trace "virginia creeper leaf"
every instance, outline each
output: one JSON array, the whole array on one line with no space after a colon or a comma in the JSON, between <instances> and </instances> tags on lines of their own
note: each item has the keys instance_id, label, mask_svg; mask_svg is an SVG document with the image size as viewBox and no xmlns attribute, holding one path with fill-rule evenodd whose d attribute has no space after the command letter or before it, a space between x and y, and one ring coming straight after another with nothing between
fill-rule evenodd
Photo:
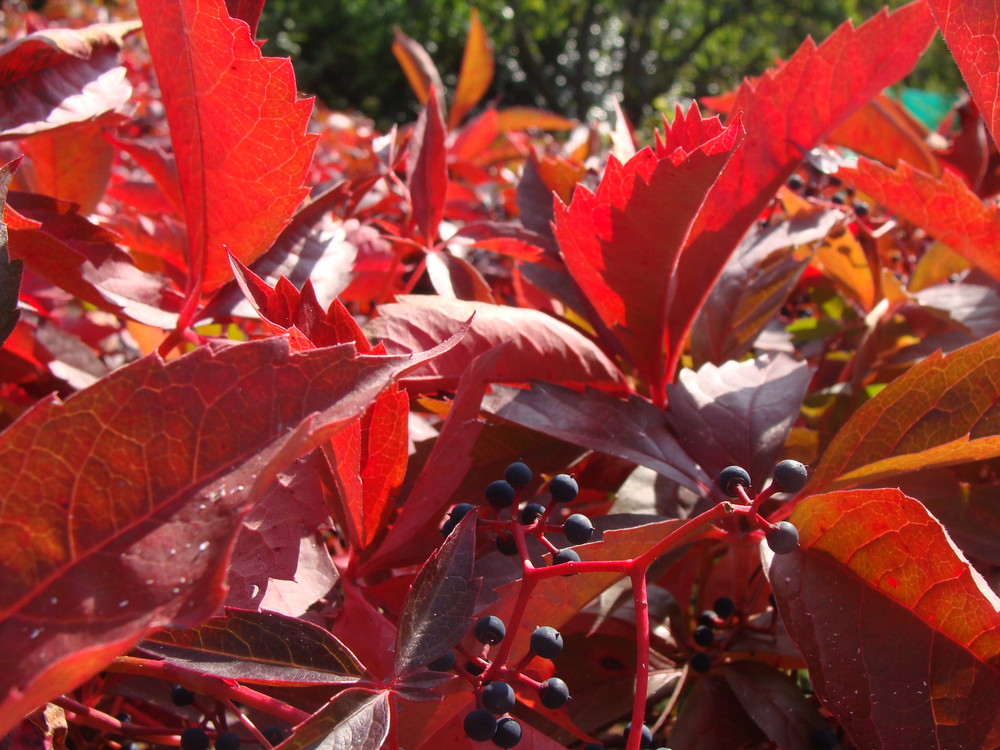
<instances>
[{"instance_id":1,"label":"virginia creeper leaf","mask_svg":"<svg viewBox=\"0 0 1000 750\"><path fill-rule=\"evenodd\" d=\"M731 687L722 675L710 674L698 681L678 714L676 722L672 727L669 737L671 744L683 750L711 750L722 747L756 746L765 742L765 736L744 709ZM789 750L798 750L796 745L788 745Z\"/></svg>"},{"instance_id":2,"label":"virginia creeper leaf","mask_svg":"<svg viewBox=\"0 0 1000 750\"><path fill-rule=\"evenodd\" d=\"M224 616L214 617L198 627L182 630L164 630L151 634L139 647L186 668L244 682L275 685L279 684L354 683L365 674L364 668L347 648L326 630L305 620L273 613L228 609Z\"/></svg>"},{"instance_id":3,"label":"virginia creeper leaf","mask_svg":"<svg viewBox=\"0 0 1000 750\"><path fill-rule=\"evenodd\" d=\"M139 0L138 7L161 91L181 187L188 238L188 271L195 292L214 290L230 278L227 249L247 265L266 252L308 192L302 183L310 166L316 137L306 132L313 101L297 100L294 77L290 60L263 57L246 24L230 18L222 0Z\"/></svg>"},{"instance_id":4,"label":"virginia creeper leaf","mask_svg":"<svg viewBox=\"0 0 1000 750\"><path fill-rule=\"evenodd\" d=\"M925 135L915 121L907 113L902 104L882 92L856 112L829 135L829 141L892 167L903 161L935 176L940 174L941 168L925 140Z\"/></svg>"},{"instance_id":5,"label":"virginia creeper leaf","mask_svg":"<svg viewBox=\"0 0 1000 750\"><path fill-rule=\"evenodd\" d=\"M814 258L815 262L826 276L830 278L844 295L854 300L866 312L870 311L875 301L876 294L874 277L863 248L857 238L849 231L843 230L834 236L828 235L817 246Z\"/></svg>"},{"instance_id":6,"label":"virginia creeper leaf","mask_svg":"<svg viewBox=\"0 0 1000 750\"><path fill-rule=\"evenodd\" d=\"M249 26L251 37L255 37L260 17L265 0L226 0L227 11L232 18L242 20Z\"/></svg>"},{"instance_id":7,"label":"virginia creeper leaf","mask_svg":"<svg viewBox=\"0 0 1000 750\"><path fill-rule=\"evenodd\" d=\"M151 356L125 367L61 403L52 398L40 402L0 435L0 481L7 489L0 506L0 562L5 582L0 598L0 637L20 654L17 665L2 675L0 716L13 718L80 683L155 627L193 626L216 609L224 596L225 572L242 515L279 470L361 412L391 381L432 353L416 357L357 356L349 345L291 355L285 339L273 338L212 351L206 347L166 364ZM0 733L11 725L0 719Z\"/></svg>"},{"instance_id":8,"label":"virginia creeper leaf","mask_svg":"<svg viewBox=\"0 0 1000 750\"><path fill-rule=\"evenodd\" d=\"M448 119L449 129L455 129L471 108L475 106L486 92L493 78L494 70L494 57L489 39L479 17L478 10L473 6L470 10L470 23L457 84Z\"/></svg>"},{"instance_id":9,"label":"virginia creeper leaf","mask_svg":"<svg viewBox=\"0 0 1000 750\"><path fill-rule=\"evenodd\" d=\"M10 260L8 248L8 237L6 224L1 220L13 171L17 164L13 162L0 166L0 346L10 336L20 316L18 303L23 264L22 260Z\"/></svg>"},{"instance_id":10,"label":"virginia creeper leaf","mask_svg":"<svg viewBox=\"0 0 1000 750\"><path fill-rule=\"evenodd\" d=\"M886 750L905 746L934 748L995 747L1000 743L1000 721L993 696L1000 694L1000 600L952 543L941 525L919 502L894 489L844 491L810 497L798 505L790 518L800 532L800 549L772 558L769 577L785 625L807 662L813 687L859 747Z\"/></svg>"},{"instance_id":11,"label":"virginia creeper leaf","mask_svg":"<svg viewBox=\"0 0 1000 750\"><path fill-rule=\"evenodd\" d=\"M785 355L779 355L740 362L728 361L720 367L708 364L695 371L684 369L679 373L678 382L668 387L669 408L665 413L667 422L688 454L713 476L729 465L740 465L749 471L754 487L761 488L770 473L801 407L811 376L810 367Z\"/></svg>"},{"instance_id":12,"label":"virginia creeper leaf","mask_svg":"<svg viewBox=\"0 0 1000 750\"><path fill-rule=\"evenodd\" d=\"M677 281L673 274L691 226L710 189L725 166L743 131L738 119L733 125L689 149L679 147L661 159L651 149L645 149L623 165L612 157L596 193L578 187L568 207L558 200L555 206L555 234L568 269L603 321L621 342L637 370L647 379L653 400L661 404L663 387L673 375L665 369L680 341L669 337L666 309ZM671 221L663 222L663 211L670 211Z\"/></svg>"},{"instance_id":13,"label":"virginia creeper leaf","mask_svg":"<svg viewBox=\"0 0 1000 750\"><path fill-rule=\"evenodd\" d=\"M409 143L407 157L407 183L412 204L413 216L421 233L424 244L429 247L434 243L443 214L448 185L446 133L438 101L438 89L431 85L426 105L419 116Z\"/></svg>"},{"instance_id":14,"label":"virginia creeper leaf","mask_svg":"<svg viewBox=\"0 0 1000 750\"><path fill-rule=\"evenodd\" d=\"M827 449L809 484L810 491L830 490L874 481L915 470L1000 456L1000 337L999 333L944 356L937 352L914 366L858 409L838 432Z\"/></svg>"},{"instance_id":15,"label":"virginia creeper leaf","mask_svg":"<svg viewBox=\"0 0 1000 750\"><path fill-rule=\"evenodd\" d=\"M842 179L901 217L922 228L979 267L995 279L1000 279L1000 219L995 208L987 205L954 172L946 171L938 179L903 162L894 170L861 158L856 169L844 169L839 172Z\"/></svg>"},{"instance_id":16,"label":"virginia creeper leaf","mask_svg":"<svg viewBox=\"0 0 1000 750\"><path fill-rule=\"evenodd\" d=\"M396 656L395 674L399 676L426 665L456 646L468 632L473 614L480 581L472 578L476 549L476 528L479 513L471 512L465 517L424 564L412 585L401 615L395 652Z\"/></svg>"},{"instance_id":17,"label":"virginia creeper leaf","mask_svg":"<svg viewBox=\"0 0 1000 750\"><path fill-rule=\"evenodd\" d=\"M418 375L423 391L454 390L470 359L495 346L505 344L506 352L492 376L496 382L525 382L536 379L578 387L585 385L618 392L625 392L624 377L615 365L593 342L565 323L535 310L416 295L397 296L398 302L379 306L379 316L368 325L370 335L382 339L390 353L424 350L426 342L436 340L440 332L453 330L457 325L475 315L469 334L452 353L435 362Z\"/></svg>"},{"instance_id":18,"label":"virginia creeper leaf","mask_svg":"<svg viewBox=\"0 0 1000 750\"><path fill-rule=\"evenodd\" d=\"M910 72L936 31L925 1L917 0L889 14L884 9L857 29L847 21L818 47L808 38L788 61L754 81L744 80L731 111L742 114L747 135L711 191L693 227L676 271L679 289L666 312L670 341L684 341L692 321L733 249L807 152L877 93ZM672 144L672 126L665 134L665 146Z\"/></svg>"},{"instance_id":19,"label":"virginia creeper leaf","mask_svg":"<svg viewBox=\"0 0 1000 750\"><path fill-rule=\"evenodd\" d=\"M380 750L388 734L390 693L386 691L374 691L352 688L338 694L323 708L296 728L293 735L276 747L282 750L340 750L345 747L354 750Z\"/></svg>"},{"instance_id":20,"label":"virginia creeper leaf","mask_svg":"<svg viewBox=\"0 0 1000 750\"><path fill-rule=\"evenodd\" d=\"M928 4L947 44L993 137L994 143L1000 145L1000 50L997 23L997 7L989 0L929 0Z\"/></svg>"},{"instance_id":21,"label":"virginia creeper leaf","mask_svg":"<svg viewBox=\"0 0 1000 750\"><path fill-rule=\"evenodd\" d=\"M422 46L399 29L395 28L392 50L418 100L421 105L426 105L432 89L440 93L445 90L437 70L430 56Z\"/></svg>"},{"instance_id":22,"label":"virginia creeper leaf","mask_svg":"<svg viewBox=\"0 0 1000 750\"><path fill-rule=\"evenodd\" d=\"M51 130L67 125L94 120L126 105L133 91L125 76L125 68L119 64L119 53L126 36L139 28L137 21L97 24L79 29L43 29L0 46L0 138L17 138Z\"/></svg>"},{"instance_id":23,"label":"virginia creeper leaf","mask_svg":"<svg viewBox=\"0 0 1000 750\"><path fill-rule=\"evenodd\" d=\"M534 382L530 391L494 385L493 393L483 400L483 409L501 418L590 449L607 453L650 468L700 495L712 495L715 482L684 450L669 430L662 411L636 395L624 400L588 388L582 393L548 383Z\"/></svg>"}]
</instances>

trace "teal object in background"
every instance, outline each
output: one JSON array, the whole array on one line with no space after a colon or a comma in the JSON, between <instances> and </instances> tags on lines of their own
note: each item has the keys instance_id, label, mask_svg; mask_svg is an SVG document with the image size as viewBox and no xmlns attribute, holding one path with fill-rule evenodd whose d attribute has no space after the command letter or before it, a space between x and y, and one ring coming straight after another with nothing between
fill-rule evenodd
<instances>
[{"instance_id":1,"label":"teal object in background","mask_svg":"<svg viewBox=\"0 0 1000 750\"><path fill-rule=\"evenodd\" d=\"M946 94L905 87L898 98L906 109L920 122L931 131L936 131L941 122L950 112L959 96L952 94Z\"/></svg>"}]
</instances>

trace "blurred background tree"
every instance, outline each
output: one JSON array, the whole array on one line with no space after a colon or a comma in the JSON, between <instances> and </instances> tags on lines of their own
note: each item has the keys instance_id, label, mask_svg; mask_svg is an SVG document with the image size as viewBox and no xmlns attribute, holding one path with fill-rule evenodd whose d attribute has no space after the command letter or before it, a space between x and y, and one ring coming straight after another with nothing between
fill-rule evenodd
<instances>
[{"instance_id":1,"label":"blurred background tree","mask_svg":"<svg viewBox=\"0 0 1000 750\"><path fill-rule=\"evenodd\" d=\"M497 71L489 96L508 106L516 104L537 106L578 119L602 117L608 109L611 95L617 95L634 124L658 110L672 109L674 101L731 90L745 75L758 75L777 59L789 57L808 34L820 42L848 17L859 24L884 5L878 0L555 0L333 0L267 0L258 35L269 40L265 53L292 57L301 90L316 94L331 108L357 110L384 125L412 119L417 103L391 51L394 25L426 47L448 86L453 85L460 64L471 4L476 6L496 49ZM907 85L947 94L963 86L960 76L940 36ZM897 8L907 0L888 0L889 8Z\"/></svg>"}]
</instances>

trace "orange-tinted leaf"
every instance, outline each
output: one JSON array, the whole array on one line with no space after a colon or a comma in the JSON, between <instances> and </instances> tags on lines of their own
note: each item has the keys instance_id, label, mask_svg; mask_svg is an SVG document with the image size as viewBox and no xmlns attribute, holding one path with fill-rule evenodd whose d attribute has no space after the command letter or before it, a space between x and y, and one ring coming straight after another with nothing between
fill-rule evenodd
<instances>
[{"instance_id":1,"label":"orange-tinted leaf","mask_svg":"<svg viewBox=\"0 0 1000 750\"><path fill-rule=\"evenodd\" d=\"M479 18L478 10L474 7L470 9L470 24L457 85L448 119L449 129L455 129L469 110L477 104L487 90L493 78L494 70L494 59L490 41Z\"/></svg>"},{"instance_id":2,"label":"orange-tinted leaf","mask_svg":"<svg viewBox=\"0 0 1000 750\"><path fill-rule=\"evenodd\" d=\"M939 179L901 162L895 170L861 159L856 169L843 169L838 173L842 179L901 217L920 227L995 278L1000 280L1000 216L995 208L987 205L953 172L945 171Z\"/></svg>"},{"instance_id":3,"label":"orange-tinted leaf","mask_svg":"<svg viewBox=\"0 0 1000 750\"><path fill-rule=\"evenodd\" d=\"M647 148L623 165L612 157L596 193L578 187L568 207L560 201L555 205L555 234L568 269L604 323L610 328L628 353L632 364L646 378L653 401L662 402L664 385L673 374L666 372L666 362L672 362L682 341L670 338L666 312L674 296L683 295L672 283L688 233L713 184L718 178L743 132L738 119L730 128L706 131L707 141L697 138L673 150L657 150L665 154L662 158ZM672 220L664 222L664 211L668 211Z\"/></svg>"},{"instance_id":4,"label":"orange-tinted leaf","mask_svg":"<svg viewBox=\"0 0 1000 750\"><path fill-rule=\"evenodd\" d=\"M831 442L810 481L809 488L813 492L861 484L918 469L983 459L1000 455L1000 337L1000 333L943 356L938 352L914 366L856 411Z\"/></svg>"},{"instance_id":5,"label":"orange-tinted leaf","mask_svg":"<svg viewBox=\"0 0 1000 750\"><path fill-rule=\"evenodd\" d=\"M934 175L940 174L941 168L927 144L918 124L908 115L900 103L884 94L880 94L855 113L829 136L830 141L893 167L902 160Z\"/></svg>"},{"instance_id":6,"label":"orange-tinted leaf","mask_svg":"<svg viewBox=\"0 0 1000 750\"><path fill-rule=\"evenodd\" d=\"M282 750L303 750L319 748L350 748L354 750L380 750L387 736L389 728L389 707L390 693L386 691L374 691L352 688L338 694L317 713L295 728L294 734L279 745Z\"/></svg>"},{"instance_id":7,"label":"orange-tinted leaf","mask_svg":"<svg viewBox=\"0 0 1000 750\"><path fill-rule=\"evenodd\" d=\"M18 174L25 179L30 191L78 204L82 214L91 214L103 196L110 176L113 148L103 135L104 122L89 122L71 126L53 134L39 134L21 141L21 149L27 158Z\"/></svg>"},{"instance_id":8,"label":"orange-tinted leaf","mask_svg":"<svg viewBox=\"0 0 1000 750\"><path fill-rule=\"evenodd\" d=\"M225 616L214 617L198 627L182 630L165 630L154 633L140 644L141 648L180 666L242 682L262 684L276 684L355 683L365 672L364 668L347 648L326 630L305 620L268 612L227 609Z\"/></svg>"},{"instance_id":9,"label":"orange-tinted leaf","mask_svg":"<svg viewBox=\"0 0 1000 750\"><path fill-rule=\"evenodd\" d=\"M789 60L754 81L744 80L731 111L743 115L747 136L711 192L693 228L676 272L683 281L684 293L676 295L667 313L670 341L684 341L690 325L730 254L807 152L877 93L909 73L935 33L935 25L924 0L917 0L890 14L883 10L858 28L846 22L818 47L808 39Z\"/></svg>"},{"instance_id":10,"label":"orange-tinted leaf","mask_svg":"<svg viewBox=\"0 0 1000 750\"><path fill-rule=\"evenodd\" d=\"M770 561L769 577L785 625L808 663L811 682L826 706L838 717L857 747L885 750L903 747L954 748L996 747L1000 742L1000 722L992 696L1000 695L1000 600L955 547L939 523L919 502L894 489L848 491L810 497L798 505L790 518L800 532L800 549Z\"/></svg>"},{"instance_id":11,"label":"orange-tinted leaf","mask_svg":"<svg viewBox=\"0 0 1000 750\"><path fill-rule=\"evenodd\" d=\"M133 90L125 77L126 69L119 64L119 52L126 36L139 28L139 22L126 22L94 25L80 29L46 29L7 43L0 50L0 138L18 138L76 123L94 120L125 105Z\"/></svg>"},{"instance_id":12,"label":"orange-tinted leaf","mask_svg":"<svg viewBox=\"0 0 1000 750\"><path fill-rule=\"evenodd\" d=\"M306 133L313 101L298 99L290 60L263 57L246 24L229 18L222 0L139 0L138 5L166 111L183 199L188 238L188 270L195 292L213 290L232 277L226 249L248 264L266 252L308 192L303 183L310 166L316 137Z\"/></svg>"},{"instance_id":13,"label":"orange-tinted leaf","mask_svg":"<svg viewBox=\"0 0 1000 750\"><path fill-rule=\"evenodd\" d=\"M426 105L432 88L439 92L443 92L444 88L437 70L430 56L422 46L404 33L397 27L394 31L393 53L403 70L411 87L421 105Z\"/></svg>"},{"instance_id":14,"label":"orange-tinted leaf","mask_svg":"<svg viewBox=\"0 0 1000 750\"><path fill-rule=\"evenodd\" d=\"M940 28L946 42L993 137L994 143L1000 145L1000 32L997 21L997 8L993 0L929 0L928 4Z\"/></svg>"},{"instance_id":15,"label":"orange-tinted leaf","mask_svg":"<svg viewBox=\"0 0 1000 750\"><path fill-rule=\"evenodd\" d=\"M818 244L814 259L826 276L833 280L841 292L858 303L865 312L870 311L875 301L875 281L864 251L856 237L846 229L839 232L836 237L828 235Z\"/></svg>"},{"instance_id":16,"label":"orange-tinted leaf","mask_svg":"<svg viewBox=\"0 0 1000 750\"><path fill-rule=\"evenodd\" d=\"M432 86L429 91L427 104L418 118L408 147L407 160L407 183L412 203L413 216L422 234L422 238L427 248L434 244L443 215L448 186L447 153L445 141L447 135L438 104L438 89Z\"/></svg>"},{"instance_id":17,"label":"orange-tinted leaf","mask_svg":"<svg viewBox=\"0 0 1000 750\"><path fill-rule=\"evenodd\" d=\"M497 122L498 129L502 132L522 131L531 129L546 130L570 130L577 126L578 122L547 111L528 107L516 106L508 107L498 111Z\"/></svg>"},{"instance_id":18,"label":"orange-tinted leaf","mask_svg":"<svg viewBox=\"0 0 1000 750\"><path fill-rule=\"evenodd\" d=\"M79 684L154 628L194 626L218 608L223 596L226 568L242 515L280 469L357 416L393 379L441 350L415 357L357 356L349 345L291 355L285 339L271 338L218 350L203 348L167 364L151 356L119 370L61 403L52 399L40 402L0 435L0 481L6 489L0 516L0 563L4 584L0 594L0 638L20 656L0 678L0 732L5 732L20 715Z\"/></svg>"},{"instance_id":19,"label":"orange-tinted leaf","mask_svg":"<svg viewBox=\"0 0 1000 750\"><path fill-rule=\"evenodd\" d=\"M379 317L372 321L369 329L372 335L382 339L390 352L419 351L425 348L424 343L474 317L469 335L453 351L417 374L423 391L453 390L472 358L498 345L506 345L505 353L492 377L495 382L526 382L536 380L561 383L576 387L588 386L621 392L625 391L624 378L612 361L592 342L567 324L535 310L424 296L412 295L397 298L400 302L379 306Z\"/></svg>"}]
</instances>

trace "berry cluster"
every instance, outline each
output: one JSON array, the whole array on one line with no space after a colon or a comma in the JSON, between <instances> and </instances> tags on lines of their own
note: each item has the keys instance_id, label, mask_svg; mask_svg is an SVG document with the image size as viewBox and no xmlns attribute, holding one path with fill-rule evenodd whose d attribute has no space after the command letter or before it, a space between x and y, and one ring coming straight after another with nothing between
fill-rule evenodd
<instances>
[{"instance_id":1,"label":"berry cluster","mask_svg":"<svg viewBox=\"0 0 1000 750\"><path fill-rule=\"evenodd\" d=\"M782 521L772 524L757 516L757 510L763 502L777 492L796 493L803 489L808 481L808 470L804 464L793 460L783 460L776 465L772 473L772 480L766 489L755 495L751 495L751 479L749 473L741 466L728 466L719 473L717 480L719 488L729 497L741 500L750 504L750 520L765 531L765 540L772 551L776 554L788 554L799 547L799 534L795 525L787 521Z\"/></svg>"},{"instance_id":2,"label":"berry cluster","mask_svg":"<svg viewBox=\"0 0 1000 750\"><path fill-rule=\"evenodd\" d=\"M512 684L517 684L523 688L535 690L542 705L550 709L561 709L570 699L569 689L564 680L554 677L539 683L521 672L527 660L513 670L498 662L492 662L488 659L490 648L500 644L507 636L506 624L497 616L489 615L481 618L475 623L473 630L475 637L484 647L481 656L466 667L466 671L476 687L478 707L467 714L463 722L464 731L470 739L481 742L489 741L501 748L512 748L521 740L522 728L518 721L507 715L515 706L518 697ZM531 655L551 660L558 656L564 646L562 636L555 628L540 625L531 635L530 644ZM454 651L429 665L432 670L445 671L454 667L455 662Z\"/></svg>"}]
</instances>

